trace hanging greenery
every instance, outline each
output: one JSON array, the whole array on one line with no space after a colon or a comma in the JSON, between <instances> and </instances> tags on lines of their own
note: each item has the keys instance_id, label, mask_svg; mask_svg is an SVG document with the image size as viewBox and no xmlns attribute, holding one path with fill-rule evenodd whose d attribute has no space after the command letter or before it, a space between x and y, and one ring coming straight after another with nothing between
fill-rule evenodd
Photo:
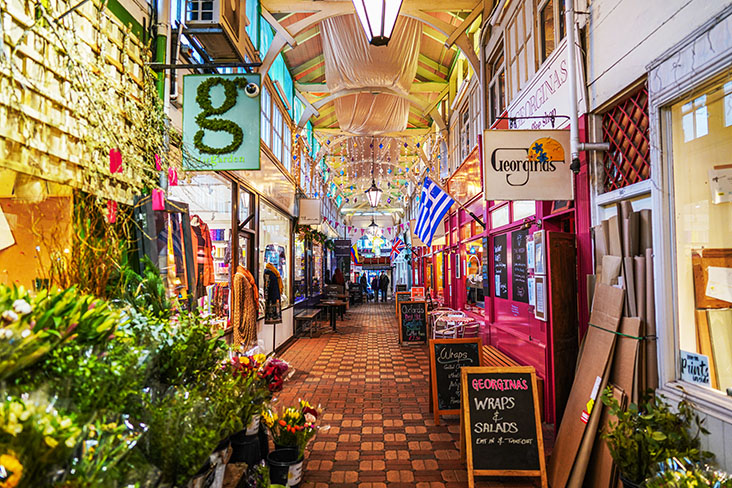
<instances>
[{"instance_id":1,"label":"hanging greenery","mask_svg":"<svg viewBox=\"0 0 732 488\"><path fill-rule=\"evenodd\" d=\"M332 239L328 238L326 234L309 226L296 224L295 231L296 235L307 243L313 242L321 244L327 249L331 250L335 249L335 244Z\"/></svg>"},{"instance_id":2,"label":"hanging greenery","mask_svg":"<svg viewBox=\"0 0 732 488\"><path fill-rule=\"evenodd\" d=\"M194 136L194 145L201 153L214 154L226 154L236 151L241 145L243 141L243 131L234 121L209 117L216 115L222 115L235 106L238 98L238 89L243 89L247 83L246 78L229 79L214 77L206 80L199 85L197 91L196 101L202 110L194 119L200 128ZM217 148L206 145L203 141L205 133L204 129L219 132L226 132L232 135L233 140L228 146ZM217 85L223 85L225 93L225 98L222 104L217 108L213 107L210 94L211 89Z\"/></svg>"}]
</instances>

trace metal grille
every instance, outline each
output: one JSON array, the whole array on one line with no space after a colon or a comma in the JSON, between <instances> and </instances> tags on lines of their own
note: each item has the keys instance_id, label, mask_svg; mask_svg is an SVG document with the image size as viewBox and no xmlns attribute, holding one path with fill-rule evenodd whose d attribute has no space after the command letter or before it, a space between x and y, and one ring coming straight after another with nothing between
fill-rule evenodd
<instances>
[{"instance_id":1,"label":"metal grille","mask_svg":"<svg viewBox=\"0 0 732 488\"><path fill-rule=\"evenodd\" d=\"M640 88L608 110L603 116L602 128L604 141L610 143L610 150L605 153L603 164L605 175L604 187L605 191L610 191L630 185L650 178L650 163L648 97L647 84L644 83Z\"/></svg>"}]
</instances>

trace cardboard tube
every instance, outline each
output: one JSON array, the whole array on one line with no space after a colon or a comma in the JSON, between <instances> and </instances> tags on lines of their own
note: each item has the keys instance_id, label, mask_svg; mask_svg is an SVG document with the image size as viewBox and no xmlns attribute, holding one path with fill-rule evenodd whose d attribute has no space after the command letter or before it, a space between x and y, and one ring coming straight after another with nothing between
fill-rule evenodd
<instances>
[{"instance_id":1,"label":"cardboard tube","mask_svg":"<svg viewBox=\"0 0 732 488\"><path fill-rule=\"evenodd\" d=\"M646 335L655 337L656 333L655 312L654 280L653 269L653 253L652 249L645 249L646 279ZM656 389L658 386L658 370L657 343L656 339L649 339L645 341L646 347L646 388Z\"/></svg>"}]
</instances>

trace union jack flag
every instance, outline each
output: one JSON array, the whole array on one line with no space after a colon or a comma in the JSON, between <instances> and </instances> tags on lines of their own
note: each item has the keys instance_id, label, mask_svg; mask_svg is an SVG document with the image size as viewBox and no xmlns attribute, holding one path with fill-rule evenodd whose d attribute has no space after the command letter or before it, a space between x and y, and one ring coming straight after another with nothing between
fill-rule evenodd
<instances>
[{"instance_id":1,"label":"union jack flag","mask_svg":"<svg viewBox=\"0 0 732 488\"><path fill-rule=\"evenodd\" d=\"M390 259L391 259L392 263L406 247L403 241L399 238L397 238L394 242L391 249Z\"/></svg>"}]
</instances>

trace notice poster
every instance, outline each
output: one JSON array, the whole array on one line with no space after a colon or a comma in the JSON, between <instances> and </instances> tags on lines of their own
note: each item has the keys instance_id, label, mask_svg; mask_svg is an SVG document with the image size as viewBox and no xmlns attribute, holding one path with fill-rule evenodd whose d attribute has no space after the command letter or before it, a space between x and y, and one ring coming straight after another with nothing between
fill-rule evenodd
<instances>
[{"instance_id":1,"label":"notice poster","mask_svg":"<svg viewBox=\"0 0 732 488\"><path fill-rule=\"evenodd\" d=\"M528 229L511 232L511 239L512 271L511 275L512 287L512 300L524 303L529 303L528 282L527 249Z\"/></svg>"}]
</instances>

